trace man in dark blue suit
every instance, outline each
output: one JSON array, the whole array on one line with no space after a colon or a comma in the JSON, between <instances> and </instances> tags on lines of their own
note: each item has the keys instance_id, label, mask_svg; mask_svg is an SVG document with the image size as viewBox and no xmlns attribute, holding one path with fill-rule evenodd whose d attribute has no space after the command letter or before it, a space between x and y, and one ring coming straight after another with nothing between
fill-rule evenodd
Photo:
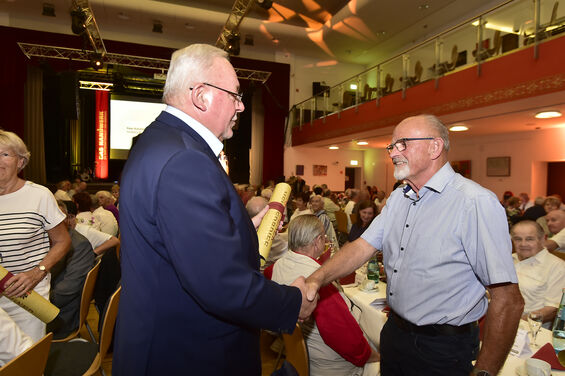
<instances>
[{"instance_id":1,"label":"man in dark blue suit","mask_svg":"<svg viewBox=\"0 0 565 376\"><path fill-rule=\"evenodd\" d=\"M173 54L164 92L164 101L169 105L143 133L132 150L124 169L120 193L122 289L114 349L113 374L120 376L165 375L260 375L259 328L291 333L298 318L306 318L314 308L305 298L304 278L294 281L293 286L282 286L267 280L260 274L256 227L247 214L240 198L218 160L224 139L230 138L239 112L244 110L236 74L224 51L208 45L191 45Z\"/></svg>"}]
</instances>

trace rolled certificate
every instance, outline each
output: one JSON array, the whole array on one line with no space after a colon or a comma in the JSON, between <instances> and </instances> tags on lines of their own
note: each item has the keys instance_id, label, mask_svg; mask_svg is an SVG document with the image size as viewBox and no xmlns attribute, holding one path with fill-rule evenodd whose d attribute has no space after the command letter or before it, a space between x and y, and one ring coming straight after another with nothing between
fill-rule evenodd
<instances>
[{"instance_id":1,"label":"rolled certificate","mask_svg":"<svg viewBox=\"0 0 565 376\"><path fill-rule=\"evenodd\" d=\"M60 310L50 302L39 294L33 290L22 297L9 297L9 299L35 316L45 323L49 323L58 315ZM5 289L5 283L14 275L0 265L0 293L3 293Z\"/></svg>"},{"instance_id":2,"label":"rolled certificate","mask_svg":"<svg viewBox=\"0 0 565 376\"><path fill-rule=\"evenodd\" d=\"M261 256L261 265L264 265L269 254L272 244L272 242L278 230L281 219L283 215L286 204L290 196L291 188L287 183L278 183L275 187L268 205L269 209L263 218L257 232L259 243L259 252Z\"/></svg>"}]
</instances>

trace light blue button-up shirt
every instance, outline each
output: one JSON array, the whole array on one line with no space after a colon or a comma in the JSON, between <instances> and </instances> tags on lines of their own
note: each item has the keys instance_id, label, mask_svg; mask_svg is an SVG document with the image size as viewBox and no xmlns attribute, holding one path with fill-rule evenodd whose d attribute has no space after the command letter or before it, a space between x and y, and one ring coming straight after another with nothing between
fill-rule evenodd
<instances>
[{"instance_id":1,"label":"light blue button-up shirt","mask_svg":"<svg viewBox=\"0 0 565 376\"><path fill-rule=\"evenodd\" d=\"M399 188L392 193L381 213L361 236L374 247L382 250L387 278L387 293L388 303L395 312L416 325L441 324L461 325L480 319L486 312L488 303L485 294L485 286L507 282L518 283L511 254L511 244L505 212L494 193L456 173L447 162L419 191L419 196L408 186L403 189Z\"/></svg>"}]
</instances>

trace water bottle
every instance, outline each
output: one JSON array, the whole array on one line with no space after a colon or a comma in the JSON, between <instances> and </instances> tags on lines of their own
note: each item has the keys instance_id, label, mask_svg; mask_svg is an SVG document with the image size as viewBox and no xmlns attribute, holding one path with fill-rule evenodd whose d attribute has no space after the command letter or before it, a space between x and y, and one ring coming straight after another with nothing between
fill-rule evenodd
<instances>
[{"instance_id":1,"label":"water bottle","mask_svg":"<svg viewBox=\"0 0 565 376\"><path fill-rule=\"evenodd\" d=\"M379 278L379 268L376 256L370 259L368 263L367 270L367 279L372 280L378 282Z\"/></svg>"},{"instance_id":2,"label":"water bottle","mask_svg":"<svg viewBox=\"0 0 565 376\"><path fill-rule=\"evenodd\" d=\"M565 350L565 287L562 290L562 296L558 312L554 321L552 331L552 343L556 353L560 351Z\"/></svg>"}]
</instances>

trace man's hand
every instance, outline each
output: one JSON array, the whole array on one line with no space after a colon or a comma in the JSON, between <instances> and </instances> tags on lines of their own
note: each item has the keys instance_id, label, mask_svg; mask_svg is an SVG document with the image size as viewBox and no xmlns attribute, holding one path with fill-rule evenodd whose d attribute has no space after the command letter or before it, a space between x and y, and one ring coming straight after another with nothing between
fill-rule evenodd
<instances>
[{"instance_id":1,"label":"man's hand","mask_svg":"<svg viewBox=\"0 0 565 376\"><path fill-rule=\"evenodd\" d=\"M28 292L33 290L34 288L45 276L44 272L43 272L36 268L34 268L26 272L19 273L10 278L5 284L6 288L3 294L9 298L14 297L20 297L25 296Z\"/></svg>"},{"instance_id":2,"label":"man's hand","mask_svg":"<svg viewBox=\"0 0 565 376\"><path fill-rule=\"evenodd\" d=\"M257 214L252 218L252 221L254 225L254 226L256 230L259 226L263 218L266 214L269 209L269 206L267 205Z\"/></svg>"},{"instance_id":3,"label":"man's hand","mask_svg":"<svg viewBox=\"0 0 565 376\"><path fill-rule=\"evenodd\" d=\"M314 310L317 304L319 297L316 293L313 299L307 299L307 287L305 278L301 276L294 281L290 286L298 287L302 294L302 302L299 315L299 320L303 321L308 319Z\"/></svg>"}]
</instances>

